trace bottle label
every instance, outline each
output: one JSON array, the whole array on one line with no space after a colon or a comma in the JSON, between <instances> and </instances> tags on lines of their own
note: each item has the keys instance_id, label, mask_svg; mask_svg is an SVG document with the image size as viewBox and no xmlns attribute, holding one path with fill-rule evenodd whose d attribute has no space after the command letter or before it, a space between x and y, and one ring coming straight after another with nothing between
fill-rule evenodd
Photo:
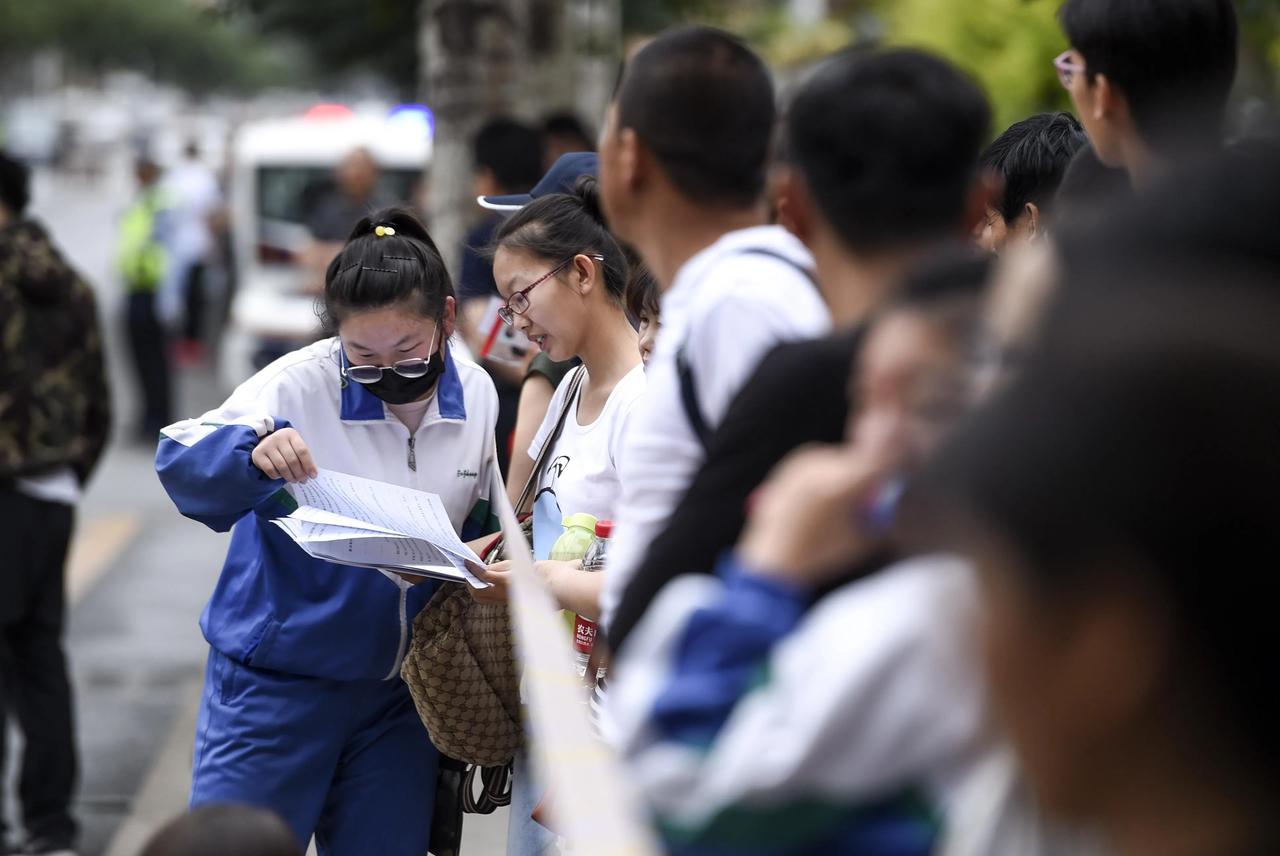
<instances>
[{"instance_id":1,"label":"bottle label","mask_svg":"<svg viewBox=\"0 0 1280 856\"><path fill-rule=\"evenodd\" d=\"M590 654L594 646L597 629L596 622L579 616L575 616L574 647L577 654Z\"/></svg>"}]
</instances>

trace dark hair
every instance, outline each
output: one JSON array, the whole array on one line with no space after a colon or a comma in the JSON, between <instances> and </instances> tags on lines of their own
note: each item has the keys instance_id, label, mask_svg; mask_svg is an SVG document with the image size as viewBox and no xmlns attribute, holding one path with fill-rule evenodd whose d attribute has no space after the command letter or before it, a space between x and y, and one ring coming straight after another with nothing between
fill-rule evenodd
<instances>
[{"instance_id":1,"label":"dark hair","mask_svg":"<svg viewBox=\"0 0 1280 856\"><path fill-rule=\"evenodd\" d=\"M1274 486L1280 479L1274 416L1280 412L1280 349L1273 320L1280 316L1280 198L1273 190L1280 178L1280 147L1272 143L1223 152L1206 163L1183 166L1091 227L1059 235L1060 284L1019 374L943 447L923 482L939 508L961 504L1017 547L1033 584L1052 593L1071 586L1089 588L1113 573L1139 579L1153 589L1171 615L1189 690L1234 732L1274 785L1280 785L1280 746L1274 727L1280 707L1252 667L1256 653L1276 647L1269 600L1258 597L1258 568L1268 567L1280 549Z\"/></svg>"},{"instance_id":2,"label":"dark hair","mask_svg":"<svg viewBox=\"0 0 1280 856\"><path fill-rule=\"evenodd\" d=\"M901 307L924 306L957 298L979 298L985 292L992 267L991 256L969 244L952 243L939 248L929 254L911 268L893 294L888 305Z\"/></svg>"},{"instance_id":3,"label":"dark hair","mask_svg":"<svg viewBox=\"0 0 1280 856\"><path fill-rule=\"evenodd\" d=\"M277 856L302 856L303 849L284 822L272 812L251 805L229 804L206 804L171 821L152 837L140 856Z\"/></svg>"},{"instance_id":4,"label":"dark hair","mask_svg":"<svg viewBox=\"0 0 1280 856\"><path fill-rule=\"evenodd\" d=\"M1056 241L1065 283L1073 290L1127 291L1144 282L1158 281L1157 271L1173 282L1193 283L1210 290L1231 282L1237 269L1247 281L1271 282L1271 290L1280 292L1280 215L1280 141L1255 140L1229 147L1209 158L1185 162L1141 193L1110 204L1106 216L1068 224L1058 232Z\"/></svg>"},{"instance_id":5,"label":"dark hair","mask_svg":"<svg viewBox=\"0 0 1280 856\"><path fill-rule=\"evenodd\" d=\"M980 250L967 241L947 244L929 253L905 275L891 298L878 315L882 317L900 311L920 313L945 328L946 334L963 350L969 350L977 344L982 325L983 299L989 282L992 265L991 255Z\"/></svg>"},{"instance_id":6,"label":"dark hair","mask_svg":"<svg viewBox=\"0 0 1280 856\"><path fill-rule=\"evenodd\" d=\"M577 180L572 193L554 193L543 196L524 206L501 224L494 236L493 249L504 248L526 251L556 264L580 253L597 253L605 258L601 265L607 293L614 302L621 304L629 273L629 265L625 253L608 230L600 207L597 179L585 174Z\"/></svg>"},{"instance_id":7,"label":"dark hair","mask_svg":"<svg viewBox=\"0 0 1280 856\"><path fill-rule=\"evenodd\" d=\"M595 151L594 137L588 130L578 116L570 112L556 112L548 115L543 119L542 128L544 136L557 136L576 137L581 142L584 151Z\"/></svg>"},{"instance_id":8,"label":"dark hair","mask_svg":"<svg viewBox=\"0 0 1280 856\"><path fill-rule=\"evenodd\" d=\"M632 274L625 289L624 304L630 316L638 322L642 316L655 321L660 313L660 290L656 279L642 263L632 265Z\"/></svg>"},{"instance_id":9,"label":"dark hair","mask_svg":"<svg viewBox=\"0 0 1280 856\"><path fill-rule=\"evenodd\" d=\"M413 213L403 208L388 208L362 219L355 226L343 248L328 266L325 278L322 321L326 330L333 332L349 312L383 307L405 301L416 301L416 310L424 317L438 319L442 316L447 298L454 296L454 289L443 259L426 229ZM388 226L395 230L393 235L377 236L375 229Z\"/></svg>"},{"instance_id":10,"label":"dark hair","mask_svg":"<svg viewBox=\"0 0 1280 856\"><path fill-rule=\"evenodd\" d=\"M1007 223L1013 224L1028 203L1035 204L1044 215L1048 213L1067 166L1087 141L1083 128L1077 119L1068 112L1038 114L1013 124L986 148L980 159L980 165L1002 178L1003 188L996 208Z\"/></svg>"},{"instance_id":11,"label":"dark hair","mask_svg":"<svg viewBox=\"0 0 1280 856\"><path fill-rule=\"evenodd\" d=\"M774 90L766 65L740 39L715 28L700 26L676 29L659 36L634 55L623 72L616 97L618 130L631 128L678 191L689 200L712 206L747 208L758 201L764 190L771 133L775 122Z\"/></svg>"},{"instance_id":12,"label":"dark hair","mask_svg":"<svg viewBox=\"0 0 1280 856\"><path fill-rule=\"evenodd\" d=\"M25 211L30 200L30 170L26 165L4 152L0 152L0 203L15 217L21 217Z\"/></svg>"},{"instance_id":13,"label":"dark hair","mask_svg":"<svg viewBox=\"0 0 1280 856\"><path fill-rule=\"evenodd\" d=\"M1122 168L1109 167L1101 162L1091 145L1085 145L1076 154L1065 168L1054 199L1056 222L1067 224L1086 224L1104 219L1111 205L1132 196L1132 187L1128 173Z\"/></svg>"},{"instance_id":14,"label":"dark hair","mask_svg":"<svg viewBox=\"0 0 1280 856\"><path fill-rule=\"evenodd\" d=\"M486 168L492 172L503 191L509 193L522 193L532 188L542 176L543 171L541 134L536 130L515 120L503 117L492 119L482 126L473 139L473 160L476 168Z\"/></svg>"},{"instance_id":15,"label":"dark hair","mask_svg":"<svg viewBox=\"0 0 1280 856\"><path fill-rule=\"evenodd\" d=\"M991 115L985 97L971 80L942 59L914 50L870 52L850 50L829 59L795 96L786 119L786 147L789 159L803 177L824 218L847 245L856 250L877 250L937 237L960 228L973 180L979 151L988 130Z\"/></svg>"},{"instance_id":16,"label":"dark hair","mask_svg":"<svg viewBox=\"0 0 1280 856\"><path fill-rule=\"evenodd\" d=\"M1187 144L1216 144L1220 137L1223 114L1236 71L1238 32L1236 15L1231 0L1066 0L1059 11L1060 23L1073 48L1082 55L1089 80L1102 73L1125 95L1139 133L1147 144L1162 152Z\"/></svg>"}]
</instances>

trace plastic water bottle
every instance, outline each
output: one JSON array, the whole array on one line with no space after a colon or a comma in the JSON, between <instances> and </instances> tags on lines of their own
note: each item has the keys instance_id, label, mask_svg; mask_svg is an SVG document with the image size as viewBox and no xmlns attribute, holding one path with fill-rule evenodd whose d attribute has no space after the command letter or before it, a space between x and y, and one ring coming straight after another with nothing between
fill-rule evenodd
<instances>
[{"instance_id":1,"label":"plastic water bottle","mask_svg":"<svg viewBox=\"0 0 1280 856\"><path fill-rule=\"evenodd\" d=\"M564 517L562 521L564 531L553 544L547 559L559 561L583 561L595 538L594 532L597 521L593 515L582 513L575 513ZM566 610L561 610L568 630L574 630L574 614Z\"/></svg>"},{"instance_id":2,"label":"plastic water bottle","mask_svg":"<svg viewBox=\"0 0 1280 856\"><path fill-rule=\"evenodd\" d=\"M575 661L579 678L587 680L586 675L596 638L597 630L597 622L579 615L575 615L574 638ZM604 568L613 525L612 521L602 520L595 524L595 539L587 552L582 565L583 570L589 572L601 572ZM604 670L600 670L601 674L595 677L600 678Z\"/></svg>"}]
</instances>

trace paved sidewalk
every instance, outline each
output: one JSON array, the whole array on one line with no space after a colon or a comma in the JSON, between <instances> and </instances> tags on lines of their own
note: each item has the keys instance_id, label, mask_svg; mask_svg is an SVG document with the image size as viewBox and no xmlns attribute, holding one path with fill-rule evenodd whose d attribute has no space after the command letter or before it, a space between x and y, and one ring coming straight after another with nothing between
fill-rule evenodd
<instances>
[{"instance_id":1,"label":"paved sidewalk","mask_svg":"<svg viewBox=\"0 0 1280 856\"><path fill-rule=\"evenodd\" d=\"M201 684L197 681L189 685L190 703L186 705L177 718L133 803L131 812L119 827L104 856L136 856L150 836L170 818L185 811L191 772L191 754ZM462 852L468 856L499 856L505 852L507 809L502 809L489 816L467 816L464 823L464 839ZM308 853L315 853L314 844Z\"/></svg>"}]
</instances>

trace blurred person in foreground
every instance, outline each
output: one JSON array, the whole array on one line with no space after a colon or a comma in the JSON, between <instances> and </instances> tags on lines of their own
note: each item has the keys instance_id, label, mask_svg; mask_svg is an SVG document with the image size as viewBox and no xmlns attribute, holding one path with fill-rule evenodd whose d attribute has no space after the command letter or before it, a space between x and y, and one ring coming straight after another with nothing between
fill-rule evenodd
<instances>
[{"instance_id":1,"label":"blurred person in foreground","mask_svg":"<svg viewBox=\"0 0 1280 856\"><path fill-rule=\"evenodd\" d=\"M71 854L79 830L70 812L77 767L70 684L62 641L65 608L64 565L73 526L74 508L106 445L110 422L110 395L93 291L60 255L42 226L24 214L29 200L29 173L24 165L0 152L0 541L8 554L0 574L0 717L14 716L25 741L17 793L27 839L21 852L35 854ZM0 736L0 771L4 770L4 739ZM0 849L6 833L0 820Z\"/></svg>"},{"instance_id":2,"label":"blurred person in foreground","mask_svg":"<svg viewBox=\"0 0 1280 856\"><path fill-rule=\"evenodd\" d=\"M779 226L768 224L764 195L775 109L773 85L765 64L740 39L711 27L688 27L667 32L642 48L626 66L600 139L601 195L610 230L635 248L659 285L663 326L646 370L647 390L631 422L619 462L622 493L602 594L602 617L607 625L620 595L654 537L658 536L705 455L707 439L763 356L778 342L816 337L830 329L829 313L812 278L813 258L797 238Z\"/></svg>"},{"instance_id":3,"label":"blurred person in foreground","mask_svg":"<svg viewBox=\"0 0 1280 856\"><path fill-rule=\"evenodd\" d=\"M243 804L220 803L201 806L170 821L152 837L141 852L140 856L302 856L303 850L293 836L288 826L275 814L267 810Z\"/></svg>"},{"instance_id":4,"label":"blurred person in foreground","mask_svg":"<svg viewBox=\"0 0 1280 856\"><path fill-rule=\"evenodd\" d=\"M816 294L827 306L838 332L770 348L728 404L720 427L709 437L705 457L668 522L644 544L633 578L606 580L606 587L627 584L608 631L613 650L622 650L629 632L667 582L684 573L712 573L721 554L736 543L744 525L748 498L786 454L807 442L840 443L852 404L847 396L850 368L865 336L865 320L891 296L901 277L933 250L950 243L967 244L993 193L976 162L991 119L986 99L969 79L941 59L916 51L896 50L877 53L850 51L829 59L796 95L785 119L784 133L787 163L777 184L791 228L813 253L817 270ZM668 308L663 303L663 322L650 372L660 359L668 332Z\"/></svg>"},{"instance_id":5,"label":"blurred person in foreground","mask_svg":"<svg viewBox=\"0 0 1280 856\"><path fill-rule=\"evenodd\" d=\"M980 159L981 166L999 180L1000 191L988 208L978 236L979 245L991 252L1000 252L1008 242L1023 243L1042 239L1048 232L1052 205L1065 171L1078 151L1088 143L1082 126L1070 113L1039 113L1012 125L985 149Z\"/></svg>"},{"instance_id":6,"label":"blurred person in foreground","mask_svg":"<svg viewBox=\"0 0 1280 856\"><path fill-rule=\"evenodd\" d=\"M136 197L120 221L117 248L117 268L127 294L126 316L128 340L135 373L141 389L137 430L139 439L148 444L155 443L161 429L171 421L172 382L171 357L160 305L170 263L168 249L171 225L168 195L160 183L160 169L150 158L139 157L134 167L138 188Z\"/></svg>"},{"instance_id":7,"label":"blurred person in foreground","mask_svg":"<svg viewBox=\"0 0 1280 856\"><path fill-rule=\"evenodd\" d=\"M1273 329L1280 312L1280 262L1273 239L1280 224L1280 150L1273 145L1228 154L1204 170L1172 176L1101 226L1061 242L1061 285L1017 376L943 448L907 505L923 544L965 552L978 566L984 612L983 656L995 706L1042 806L1060 817L1096 825L1119 856L1274 853L1280 850L1280 747L1274 734L1278 708L1257 656L1276 647L1268 590L1259 574L1280 550L1274 486L1280 475L1275 426L1280 407L1280 351Z\"/></svg>"},{"instance_id":8,"label":"blurred person in foreground","mask_svg":"<svg viewBox=\"0 0 1280 856\"><path fill-rule=\"evenodd\" d=\"M848 445L813 446L786 459L759 491L739 547L720 560L717 577L684 575L665 587L621 654L626 679L616 682L615 736L671 853L762 854L807 853L921 854L934 851L947 810L990 742L981 683L966 658L973 598L967 566L951 557L925 557L898 563L887 530L890 508L877 508L877 492L915 466L968 404L969 364L987 263L968 252L911 278L872 324L852 382L861 406L848 418Z\"/></svg>"},{"instance_id":9,"label":"blurred person in foreground","mask_svg":"<svg viewBox=\"0 0 1280 856\"><path fill-rule=\"evenodd\" d=\"M846 444L809 446L786 457L757 493L742 540L718 565L718 579L689 575L665 588L621 655L628 681L617 685L619 741L671 851L683 854L1001 854L1092 853L1093 845L1077 835L1047 826L1024 790L990 715L986 691L972 651L976 633L976 583L970 565L954 555L908 551L893 526L897 495L968 408L977 388L973 362L987 262L955 249L922 264L872 322L851 383L860 406L850 414Z\"/></svg>"},{"instance_id":10,"label":"blurred person in foreground","mask_svg":"<svg viewBox=\"0 0 1280 856\"><path fill-rule=\"evenodd\" d=\"M1275 645L1267 598L1260 596L1256 574L1277 551L1273 487L1280 474L1273 430L1280 403L1280 356L1270 342L1242 341L1238 322L1205 323L1224 291L1203 289L1194 324L1173 333L1152 329L1148 312L1090 312L1093 322L1126 321L1125 335L1085 352L1071 346L1026 370L954 444L936 467L937 515L950 522L941 542L975 558L983 581L985 664L998 710L1044 807L1068 818L1097 824L1121 856L1274 853L1280 845L1280 760L1273 731L1278 710L1252 664ZM1277 316L1275 300L1248 310Z\"/></svg>"},{"instance_id":11,"label":"blurred person in foreground","mask_svg":"<svg viewBox=\"0 0 1280 856\"><path fill-rule=\"evenodd\" d=\"M1212 152L1221 146L1225 111L1237 64L1238 26L1232 0L1067 0L1059 11L1060 22L1071 47L1054 60L1062 85L1066 88L1099 160L1107 166L1124 168L1135 187L1141 188L1171 165Z\"/></svg>"}]
</instances>

